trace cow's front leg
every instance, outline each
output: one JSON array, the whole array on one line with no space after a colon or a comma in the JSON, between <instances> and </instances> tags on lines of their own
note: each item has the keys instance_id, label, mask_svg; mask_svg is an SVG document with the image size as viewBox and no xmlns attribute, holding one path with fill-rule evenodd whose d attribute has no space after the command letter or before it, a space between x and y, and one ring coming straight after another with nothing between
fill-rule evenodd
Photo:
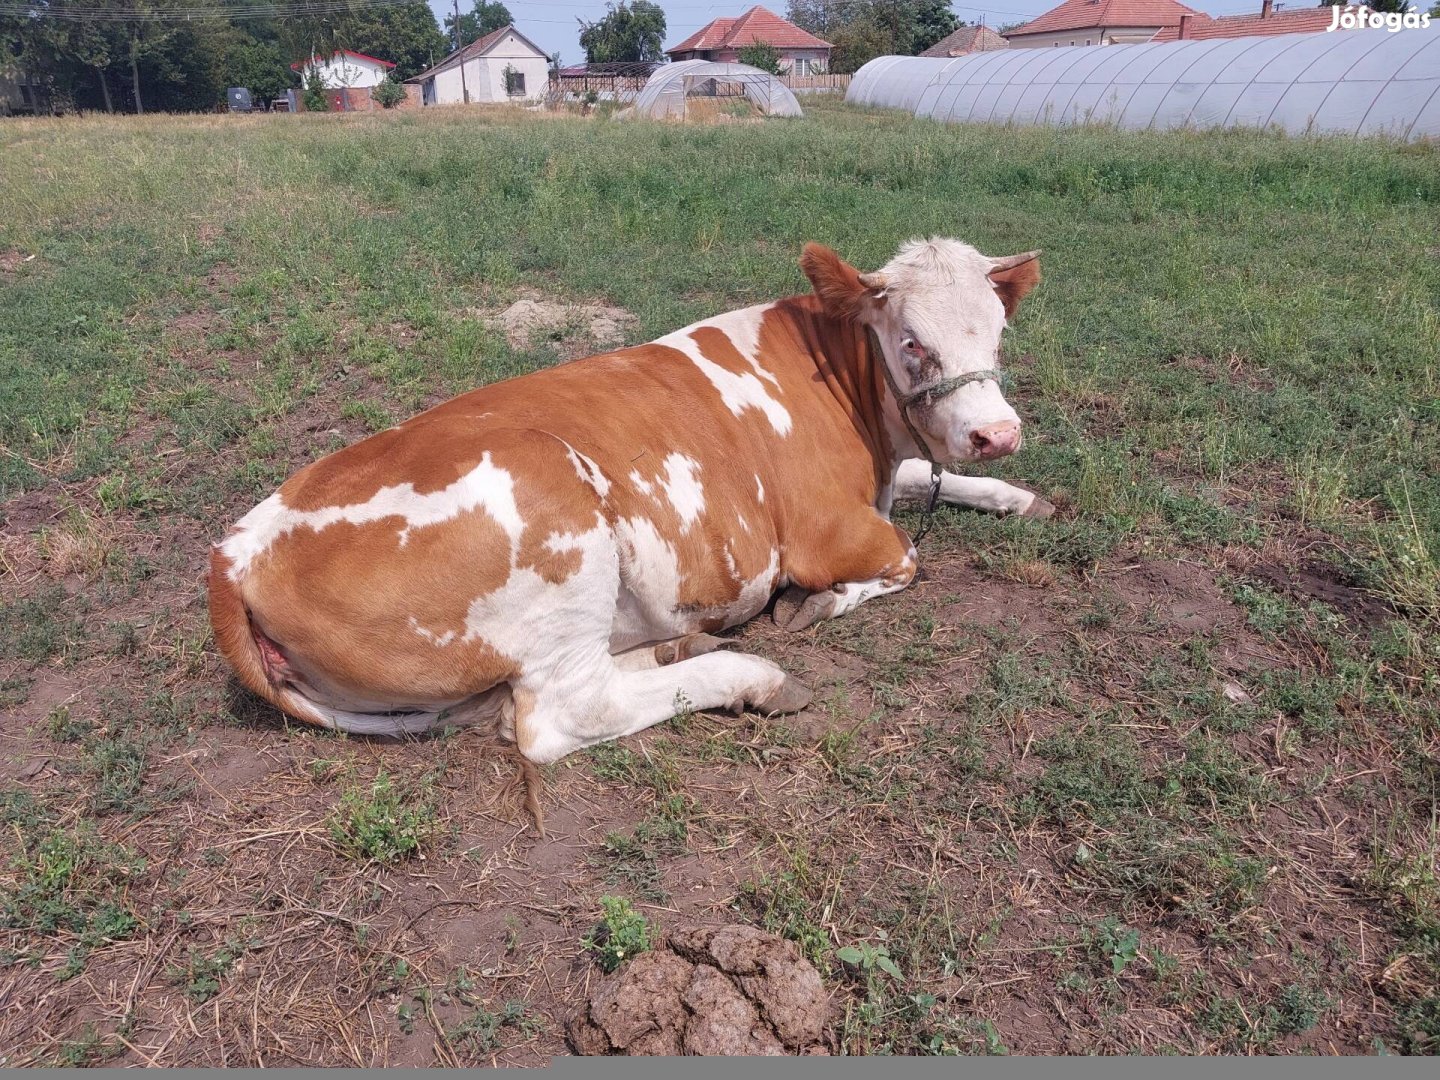
<instances>
[{"instance_id":1,"label":"cow's front leg","mask_svg":"<svg viewBox=\"0 0 1440 1080\"><path fill-rule=\"evenodd\" d=\"M917 570L915 549L901 529L873 513L866 513L848 533L869 542L837 554L832 572L840 579L827 588L813 591L797 584L785 589L776 601L773 617L778 626L793 632L803 630L821 620L836 618L846 614L868 600L904 590L913 580Z\"/></svg>"},{"instance_id":2,"label":"cow's front leg","mask_svg":"<svg viewBox=\"0 0 1440 1080\"><path fill-rule=\"evenodd\" d=\"M1048 518L1055 512L1055 506L1040 496L1023 488L993 478L961 476L946 472L941 474L940 502L1000 514L1018 514L1023 517ZM922 459L909 459L901 463L896 475L895 496L897 501L925 504L930 495L932 478L931 465Z\"/></svg>"}]
</instances>

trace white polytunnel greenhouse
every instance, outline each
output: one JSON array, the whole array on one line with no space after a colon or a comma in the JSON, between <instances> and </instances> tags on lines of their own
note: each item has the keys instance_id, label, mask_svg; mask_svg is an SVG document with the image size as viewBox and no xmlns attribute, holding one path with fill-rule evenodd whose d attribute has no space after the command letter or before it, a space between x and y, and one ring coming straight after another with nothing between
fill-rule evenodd
<instances>
[{"instance_id":1,"label":"white polytunnel greenhouse","mask_svg":"<svg viewBox=\"0 0 1440 1080\"><path fill-rule=\"evenodd\" d=\"M1440 27L1392 32L1372 29L1144 44L1064 48L996 50L953 59L886 56L870 61L855 74L845 98L851 103L904 109L918 116L958 123L1035 124L1109 124L1128 129L1274 127L1291 134L1385 135L1406 140L1440 137Z\"/></svg>"},{"instance_id":2,"label":"white polytunnel greenhouse","mask_svg":"<svg viewBox=\"0 0 1440 1080\"><path fill-rule=\"evenodd\" d=\"M636 97L632 115L655 119L684 117L688 99L700 97L744 97L762 113L771 116L799 117L803 115L795 94L776 77L757 68L743 64L690 60L664 65L657 69Z\"/></svg>"}]
</instances>

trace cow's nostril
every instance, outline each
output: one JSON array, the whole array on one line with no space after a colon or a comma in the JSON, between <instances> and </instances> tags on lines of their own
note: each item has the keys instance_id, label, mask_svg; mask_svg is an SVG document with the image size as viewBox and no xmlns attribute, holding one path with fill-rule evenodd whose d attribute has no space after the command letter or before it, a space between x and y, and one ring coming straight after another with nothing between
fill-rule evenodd
<instances>
[{"instance_id":1,"label":"cow's nostril","mask_svg":"<svg viewBox=\"0 0 1440 1080\"><path fill-rule=\"evenodd\" d=\"M1018 447L1020 439L1020 431L1019 424L1014 422L1003 422L976 429L969 436L973 449L977 456L985 458L1000 457L1014 452Z\"/></svg>"}]
</instances>

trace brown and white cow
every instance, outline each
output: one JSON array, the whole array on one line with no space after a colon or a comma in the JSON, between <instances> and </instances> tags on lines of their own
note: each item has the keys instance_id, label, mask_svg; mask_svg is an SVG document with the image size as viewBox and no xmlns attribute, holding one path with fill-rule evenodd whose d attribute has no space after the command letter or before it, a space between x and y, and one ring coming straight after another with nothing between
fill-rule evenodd
<instances>
[{"instance_id":1,"label":"brown and white cow","mask_svg":"<svg viewBox=\"0 0 1440 1080\"><path fill-rule=\"evenodd\" d=\"M994 260L955 240L910 241L879 273L861 274L826 247L807 245L801 261L815 293L720 315L643 345L595 356L475 390L310 465L239 521L211 554L210 610L217 643L246 686L300 721L356 733L412 733L451 720L492 719L530 762L549 763L579 748L639 731L688 708L793 711L808 703L810 692L767 659L716 650L711 633L749 620L785 587L775 618L794 631L906 587L916 574L916 549L889 517L893 499L929 493L932 461L951 463L997 458L1020 448L1020 422L995 381L1005 320L1039 280L1037 253ZM1051 508L1031 493L999 481L944 475L943 502L1039 516Z\"/></svg>"}]
</instances>

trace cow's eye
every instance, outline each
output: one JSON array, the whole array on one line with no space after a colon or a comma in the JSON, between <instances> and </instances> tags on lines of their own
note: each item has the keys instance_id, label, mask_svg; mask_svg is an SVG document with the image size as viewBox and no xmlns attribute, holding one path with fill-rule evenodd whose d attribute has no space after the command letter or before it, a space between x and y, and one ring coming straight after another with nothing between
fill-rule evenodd
<instances>
[{"instance_id":1,"label":"cow's eye","mask_svg":"<svg viewBox=\"0 0 1440 1080\"><path fill-rule=\"evenodd\" d=\"M913 337L906 337L901 344L902 350L908 355L917 358L923 359L927 354L926 348Z\"/></svg>"}]
</instances>

